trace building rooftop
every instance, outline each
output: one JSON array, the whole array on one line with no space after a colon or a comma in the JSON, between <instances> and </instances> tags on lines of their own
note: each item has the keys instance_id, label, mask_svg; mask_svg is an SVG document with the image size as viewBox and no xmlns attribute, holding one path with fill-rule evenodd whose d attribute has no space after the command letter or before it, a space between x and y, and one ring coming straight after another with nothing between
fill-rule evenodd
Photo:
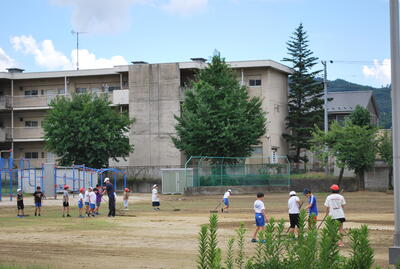
<instances>
[{"instance_id":1,"label":"building rooftop","mask_svg":"<svg viewBox=\"0 0 400 269\"><path fill-rule=\"evenodd\" d=\"M97 69L75 70L52 71L40 72L27 72L23 73L7 72L0 72L0 79L31 79L52 78L73 77L86 76L107 75L118 74L122 72L129 72L129 65L122 65L120 66L116 66L112 68ZM226 62L233 68L247 68L268 67L273 68L281 72L288 74L292 74L292 69L287 66L271 60L255 60L253 61L236 61ZM206 63L199 61L192 61L190 62L177 62L180 69L196 69L203 68ZM144 62L140 62L140 64L148 64Z\"/></svg>"},{"instance_id":2,"label":"building rooftop","mask_svg":"<svg viewBox=\"0 0 400 269\"><path fill-rule=\"evenodd\" d=\"M328 101L328 105L327 109L329 113L352 112L358 104L366 109L371 101L377 113L378 113L378 108L372 91L346 91L344 92L328 92L328 98L332 98L332 100Z\"/></svg>"}]
</instances>

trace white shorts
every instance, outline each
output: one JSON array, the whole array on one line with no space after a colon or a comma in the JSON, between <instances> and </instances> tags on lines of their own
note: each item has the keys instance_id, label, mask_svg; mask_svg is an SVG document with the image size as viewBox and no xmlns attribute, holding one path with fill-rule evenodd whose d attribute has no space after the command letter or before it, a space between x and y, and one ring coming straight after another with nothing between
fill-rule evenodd
<instances>
[{"instance_id":1,"label":"white shorts","mask_svg":"<svg viewBox=\"0 0 400 269\"><path fill-rule=\"evenodd\" d=\"M128 207L128 200L123 200L124 206L124 207Z\"/></svg>"}]
</instances>

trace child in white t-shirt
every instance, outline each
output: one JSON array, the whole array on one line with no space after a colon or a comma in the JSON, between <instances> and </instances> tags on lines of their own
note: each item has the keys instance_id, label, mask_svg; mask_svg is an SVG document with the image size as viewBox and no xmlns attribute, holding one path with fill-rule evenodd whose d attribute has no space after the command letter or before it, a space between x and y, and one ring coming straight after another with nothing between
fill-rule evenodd
<instances>
[{"instance_id":1,"label":"child in white t-shirt","mask_svg":"<svg viewBox=\"0 0 400 269\"><path fill-rule=\"evenodd\" d=\"M224 194L223 198L223 202L225 206L225 208L221 208L221 212L226 212L227 214L229 207L229 198L231 195L231 189L228 189Z\"/></svg>"},{"instance_id":2,"label":"child in white t-shirt","mask_svg":"<svg viewBox=\"0 0 400 269\"><path fill-rule=\"evenodd\" d=\"M295 191L292 191L289 193L290 197L288 201L288 211L289 215L290 223L289 233L293 233L292 234L295 232L296 226L299 228L299 223L300 203L300 198L297 196Z\"/></svg>"},{"instance_id":3,"label":"child in white t-shirt","mask_svg":"<svg viewBox=\"0 0 400 269\"><path fill-rule=\"evenodd\" d=\"M258 232L264 230L266 220L268 223L268 218L266 217L265 210L265 206L263 201L264 199L264 194L260 192L261 193L257 193L257 199L254 203L253 210L254 208L255 215L256 229L253 235L251 242L255 243L256 241L257 243L257 236Z\"/></svg>"},{"instance_id":4,"label":"child in white t-shirt","mask_svg":"<svg viewBox=\"0 0 400 269\"><path fill-rule=\"evenodd\" d=\"M128 206L129 194L130 191L129 188L125 188L124 190L123 197L124 209L127 210L128 210Z\"/></svg>"},{"instance_id":5,"label":"child in white t-shirt","mask_svg":"<svg viewBox=\"0 0 400 269\"><path fill-rule=\"evenodd\" d=\"M345 217L344 210L343 210L346 203L344 197L340 194L339 193L340 189L338 185L334 184L330 188L332 192L326 199L325 204L324 204L326 208L326 215L325 217L329 215L330 216L335 220L339 222L339 232L342 236L344 233L343 228L343 224L346 220ZM341 247L345 246L344 245L342 241L342 240L339 240L338 245Z\"/></svg>"},{"instance_id":6,"label":"child in white t-shirt","mask_svg":"<svg viewBox=\"0 0 400 269\"><path fill-rule=\"evenodd\" d=\"M160 198L158 192L158 187L155 183L153 186L152 193L152 204L153 208L155 211L160 210Z\"/></svg>"},{"instance_id":7,"label":"child in white t-shirt","mask_svg":"<svg viewBox=\"0 0 400 269\"><path fill-rule=\"evenodd\" d=\"M96 201L97 197L95 192L94 192L92 187L89 187L89 192L88 197L89 195L89 208L88 217L91 216L95 216L94 212L96 207Z\"/></svg>"},{"instance_id":8,"label":"child in white t-shirt","mask_svg":"<svg viewBox=\"0 0 400 269\"><path fill-rule=\"evenodd\" d=\"M84 198L85 209L85 213L88 215L90 211L89 196L89 189L85 191Z\"/></svg>"}]
</instances>

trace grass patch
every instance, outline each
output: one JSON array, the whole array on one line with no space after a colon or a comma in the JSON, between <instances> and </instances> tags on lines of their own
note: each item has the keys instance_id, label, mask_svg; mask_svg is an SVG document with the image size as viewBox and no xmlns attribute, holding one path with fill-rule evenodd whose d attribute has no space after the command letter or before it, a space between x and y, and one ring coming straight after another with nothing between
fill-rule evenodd
<instances>
[{"instance_id":1,"label":"grass patch","mask_svg":"<svg viewBox=\"0 0 400 269\"><path fill-rule=\"evenodd\" d=\"M331 175L325 175L325 173L323 172L310 172L306 173L296 174L291 174L290 178L293 179L312 179L331 180L338 179L338 177L330 174Z\"/></svg>"}]
</instances>

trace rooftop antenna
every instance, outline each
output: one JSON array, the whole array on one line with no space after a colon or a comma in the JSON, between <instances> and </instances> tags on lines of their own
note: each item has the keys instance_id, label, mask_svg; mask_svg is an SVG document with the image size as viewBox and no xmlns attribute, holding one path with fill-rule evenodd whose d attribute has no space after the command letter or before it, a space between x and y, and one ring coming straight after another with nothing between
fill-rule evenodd
<instances>
[{"instance_id":1,"label":"rooftop antenna","mask_svg":"<svg viewBox=\"0 0 400 269\"><path fill-rule=\"evenodd\" d=\"M78 71L79 69L79 34L85 34L89 32L83 32L71 30L71 34L76 35L76 48L77 60L76 67Z\"/></svg>"}]
</instances>

